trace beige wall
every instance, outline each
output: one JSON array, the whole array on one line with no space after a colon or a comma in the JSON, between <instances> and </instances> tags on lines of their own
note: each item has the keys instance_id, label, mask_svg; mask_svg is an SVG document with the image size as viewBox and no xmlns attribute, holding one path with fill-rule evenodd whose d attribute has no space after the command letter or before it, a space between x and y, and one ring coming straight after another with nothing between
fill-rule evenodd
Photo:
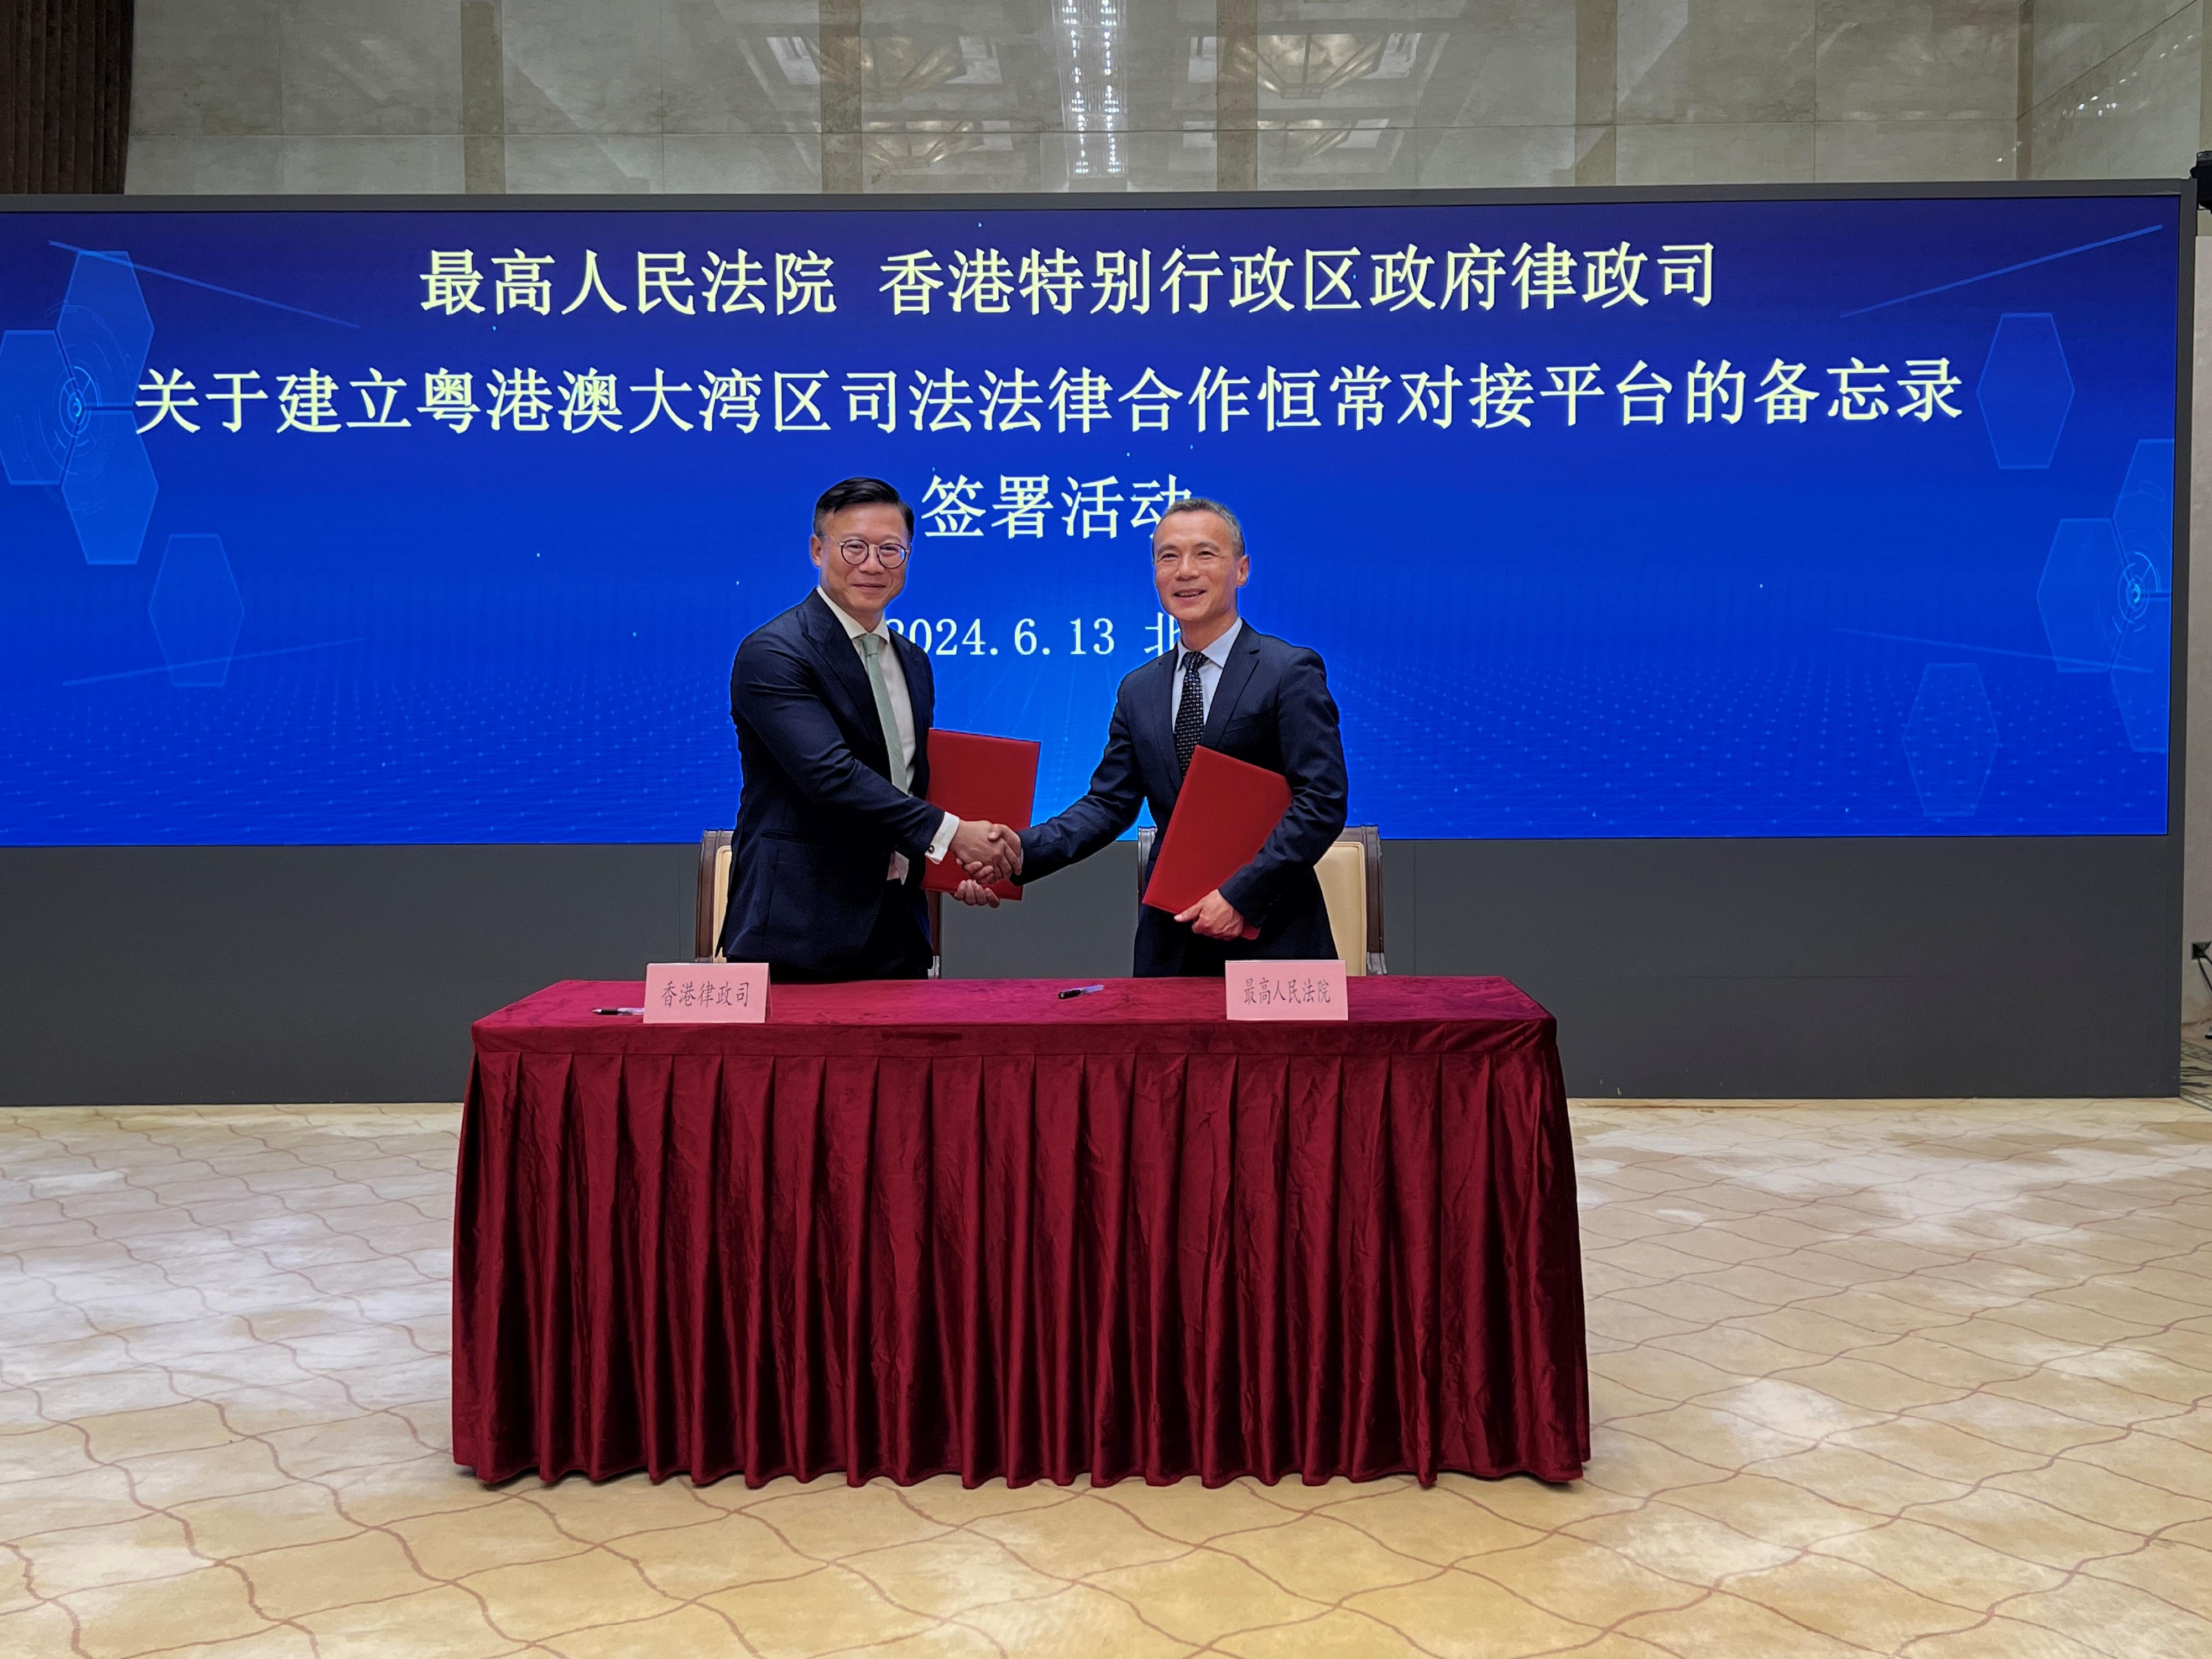
<instances>
[{"instance_id":1,"label":"beige wall","mask_svg":"<svg viewBox=\"0 0 2212 1659\"><path fill-rule=\"evenodd\" d=\"M137 191L576 191L1214 187L1222 170L1217 129L1255 120L1259 186L1719 182L2173 175L2196 149L2202 86L2201 0L1124 0L1110 64L1096 27L1070 40L1059 0L139 0L129 188ZM1121 103L1115 166L1084 168L1073 106L1079 70Z\"/></svg>"},{"instance_id":2,"label":"beige wall","mask_svg":"<svg viewBox=\"0 0 2212 1659\"><path fill-rule=\"evenodd\" d=\"M2030 101L2022 122L2032 176L2044 178L2175 177L2185 171L2199 144L2203 58L2201 0L2034 0L2030 13Z\"/></svg>"},{"instance_id":3,"label":"beige wall","mask_svg":"<svg viewBox=\"0 0 2212 1659\"><path fill-rule=\"evenodd\" d=\"M2013 178L2021 121L2020 0L1125 0L1109 76L1096 28L1069 40L1060 0L139 0L130 186L133 191L624 191L1209 188L1220 182L1290 187ZM1072 106L1079 67L1095 88L1109 79L1122 107L1115 167L1084 171ZM2135 38L2105 30L2064 61L2103 62ZM1216 130L1256 119L1258 132L1224 149Z\"/></svg>"},{"instance_id":4,"label":"beige wall","mask_svg":"<svg viewBox=\"0 0 2212 1659\"><path fill-rule=\"evenodd\" d=\"M1210 188L1250 155L1263 186L1729 182L2176 175L2197 149L2203 93L2202 0L1123 0L1110 63L1095 26L1070 40L1059 0L139 0L129 188L153 191ZM1078 70L1121 105L1112 167L1077 135ZM1258 126L1224 151L1218 128Z\"/></svg>"}]
</instances>

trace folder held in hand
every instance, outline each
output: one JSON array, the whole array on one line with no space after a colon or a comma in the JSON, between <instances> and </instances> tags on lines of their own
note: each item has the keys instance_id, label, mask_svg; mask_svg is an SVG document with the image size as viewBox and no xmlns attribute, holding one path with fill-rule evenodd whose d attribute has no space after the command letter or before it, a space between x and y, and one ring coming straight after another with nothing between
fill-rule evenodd
<instances>
[{"instance_id":1,"label":"folder held in hand","mask_svg":"<svg viewBox=\"0 0 2212 1659\"><path fill-rule=\"evenodd\" d=\"M1201 746L1195 749L1168 825L1160 836L1143 902L1174 915L1198 902L1254 859L1290 806L1289 783L1282 775ZM1259 930L1248 921L1244 938L1255 938Z\"/></svg>"},{"instance_id":2,"label":"folder held in hand","mask_svg":"<svg viewBox=\"0 0 2212 1659\"><path fill-rule=\"evenodd\" d=\"M928 734L929 802L964 821L994 822L1018 830L1030 826L1040 747L1038 742L993 737L936 728ZM966 875L950 854L935 864L923 863L924 890L951 893ZM992 889L1002 899L1021 899L1022 889L1011 882L1000 882Z\"/></svg>"}]
</instances>

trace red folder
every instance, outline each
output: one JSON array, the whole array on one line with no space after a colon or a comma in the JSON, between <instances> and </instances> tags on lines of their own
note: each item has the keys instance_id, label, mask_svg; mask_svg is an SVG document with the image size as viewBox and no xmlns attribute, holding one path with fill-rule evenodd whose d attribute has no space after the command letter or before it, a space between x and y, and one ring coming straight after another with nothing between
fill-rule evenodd
<instances>
[{"instance_id":1,"label":"red folder","mask_svg":"<svg viewBox=\"0 0 2212 1659\"><path fill-rule=\"evenodd\" d=\"M1277 774L1202 746L1194 750L1170 820L1160 838L1143 902L1174 915L1193 906L1253 860L1289 808L1291 797L1286 779ZM1256 937L1256 929L1248 926L1246 937Z\"/></svg>"},{"instance_id":2,"label":"red folder","mask_svg":"<svg viewBox=\"0 0 2212 1659\"><path fill-rule=\"evenodd\" d=\"M1039 743L933 728L929 734L930 802L963 820L994 822L1022 830L1030 826L1040 747ZM924 864L924 890L951 893L966 876L951 855L934 864ZM1020 899L1023 889L1010 882L1002 882L993 889L1001 899Z\"/></svg>"}]
</instances>

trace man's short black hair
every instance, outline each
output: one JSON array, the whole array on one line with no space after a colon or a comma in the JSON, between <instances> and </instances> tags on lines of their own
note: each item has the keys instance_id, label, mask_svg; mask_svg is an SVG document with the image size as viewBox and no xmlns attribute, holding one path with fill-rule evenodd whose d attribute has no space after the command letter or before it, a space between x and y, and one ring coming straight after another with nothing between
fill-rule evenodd
<instances>
[{"instance_id":1,"label":"man's short black hair","mask_svg":"<svg viewBox=\"0 0 2212 1659\"><path fill-rule=\"evenodd\" d=\"M832 485L818 497L814 508L813 526L815 533L819 534L826 517L850 507L874 504L893 505L901 508L908 536L913 533L914 513L890 483L874 477L854 476Z\"/></svg>"}]
</instances>

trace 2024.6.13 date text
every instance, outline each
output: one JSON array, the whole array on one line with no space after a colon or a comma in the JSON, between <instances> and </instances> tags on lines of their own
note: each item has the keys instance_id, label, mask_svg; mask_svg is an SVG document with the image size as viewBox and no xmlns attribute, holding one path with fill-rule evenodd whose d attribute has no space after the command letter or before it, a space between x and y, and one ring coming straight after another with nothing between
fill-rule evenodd
<instances>
[{"instance_id":1,"label":"2024.6.13 date text","mask_svg":"<svg viewBox=\"0 0 2212 1659\"><path fill-rule=\"evenodd\" d=\"M1119 644L1115 620L1108 617L1070 618L1054 623L1025 617L1013 623L1010 636L988 628L981 619L913 617L887 619L889 626L934 657L997 656L1004 649L1017 656L1112 655ZM1172 647L1177 635L1175 623L1164 613L1158 613L1138 637L1137 647L1149 655L1158 655Z\"/></svg>"}]
</instances>

